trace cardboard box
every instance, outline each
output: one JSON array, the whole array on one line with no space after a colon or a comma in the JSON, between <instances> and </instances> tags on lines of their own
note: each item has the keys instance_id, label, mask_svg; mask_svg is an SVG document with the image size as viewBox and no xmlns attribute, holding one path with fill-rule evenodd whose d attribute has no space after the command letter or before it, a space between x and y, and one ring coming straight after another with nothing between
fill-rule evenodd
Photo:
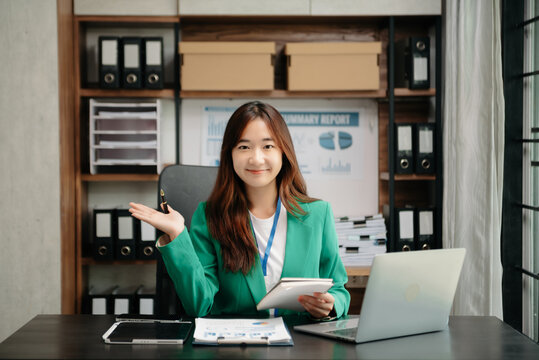
<instances>
[{"instance_id":1,"label":"cardboard box","mask_svg":"<svg viewBox=\"0 0 539 360\"><path fill-rule=\"evenodd\" d=\"M274 90L274 66L275 42L179 42L179 51L181 58L181 90L209 90L214 91L232 90L236 91L247 90Z\"/></svg>"},{"instance_id":2,"label":"cardboard box","mask_svg":"<svg viewBox=\"0 0 539 360\"><path fill-rule=\"evenodd\" d=\"M285 47L285 53L288 58L288 90L314 91L329 90L379 90L379 55L381 51L381 42L337 42L335 43L288 43Z\"/></svg>"}]
</instances>

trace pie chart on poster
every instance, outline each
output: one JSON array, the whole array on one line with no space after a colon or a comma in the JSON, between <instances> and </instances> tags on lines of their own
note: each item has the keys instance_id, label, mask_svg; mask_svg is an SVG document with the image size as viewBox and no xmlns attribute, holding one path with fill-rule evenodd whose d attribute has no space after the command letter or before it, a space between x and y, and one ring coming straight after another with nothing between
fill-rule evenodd
<instances>
[{"instance_id":1,"label":"pie chart on poster","mask_svg":"<svg viewBox=\"0 0 539 360\"><path fill-rule=\"evenodd\" d=\"M340 149L344 149L349 148L352 144L352 137L349 133L341 131L338 132L339 143L339 147Z\"/></svg>"},{"instance_id":2,"label":"pie chart on poster","mask_svg":"<svg viewBox=\"0 0 539 360\"><path fill-rule=\"evenodd\" d=\"M335 133L330 131L323 133L319 136L319 142L321 147L325 149L331 150L335 150L336 148ZM353 143L351 134L343 131L338 131L338 148L342 150L346 149L352 146L352 142Z\"/></svg>"},{"instance_id":3,"label":"pie chart on poster","mask_svg":"<svg viewBox=\"0 0 539 360\"><path fill-rule=\"evenodd\" d=\"M319 142L321 147L329 150L333 150L335 149L334 136L335 136L333 132L328 132L321 134L319 137Z\"/></svg>"}]
</instances>

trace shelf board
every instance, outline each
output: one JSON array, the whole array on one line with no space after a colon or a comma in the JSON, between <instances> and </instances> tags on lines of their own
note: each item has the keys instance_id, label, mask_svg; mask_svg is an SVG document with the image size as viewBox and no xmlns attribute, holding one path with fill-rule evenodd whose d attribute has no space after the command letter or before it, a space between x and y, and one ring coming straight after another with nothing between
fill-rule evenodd
<instances>
[{"instance_id":1,"label":"shelf board","mask_svg":"<svg viewBox=\"0 0 539 360\"><path fill-rule=\"evenodd\" d=\"M418 90L411 90L407 88L395 88L394 91L394 95L397 96L404 97L425 96L435 96L436 92L435 88L426 89Z\"/></svg>"},{"instance_id":2,"label":"shelf board","mask_svg":"<svg viewBox=\"0 0 539 360\"><path fill-rule=\"evenodd\" d=\"M370 266L348 266L345 268L348 276L369 276L370 274Z\"/></svg>"},{"instance_id":3,"label":"shelf board","mask_svg":"<svg viewBox=\"0 0 539 360\"><path fill-rule=\"evenodd\" d=\"M152 182L157 182L159 178L159 174L81 174L81 180L88 182L113 181L130 181L134 182L136 181L143 182L141 181Z\"/></svg>"},{"instance_id":4,"label":"shelf board","mask_svg":"<svg viewBox=\"0 0 539 360\"><path fill-rule=\"evenodd\" d=\"M114 16L109 16L81 15L74 17L76 21L81 22L94 22L99 23L103 22L118 23L135 23L133 24L142 23L175 23L179 22L179 16Z\"/></svg>"},{"instance_id":5,"label":"shelf board","mask_svg":"<svg viewBox=\"0 0 539 360\"><path fill-rule=\"evenodd\" d=\"M107 89L87 88L79 89L80 96L85 97L129 97L152 98L174 98L174 89L163 89L159 90L145 89Z\"/></svg>"},{"instance_id":6,"label":"shelf board","mask_svg":"<svg viewBox=\"0 0 539 360\"><path fill-rule=\"evenodd\" d=\"M394 180L397 181L432 181L436 180L436 176L433 174L395 174L394 176ZM381 173L380 174L380 179L385 181L389 181L389 173L387 172L383 172Z\"/></svg>"},{"instance_id":7,"label":"shelf board","mask_svg":"<svg viewBox=\"0 0 539 360\"><path fill-rule=\"evenodd\" d=\"M340 23L348 23L357 24L358 21L369 22L375 25L379 22L385 23L387 20L387 16L381 15L340 15L336 16L316 15L255 15L248 14L248 15L196 15L182 15L180 15L182 24L198 24L215 23L222 24L253 23L258 24L262 23L291 24L323 24L339 22Z\"/></svg>"},{"instance_id":8,"label":"shelf board","mask_svg":"<svg viewBox=\"0 0 539 360\"><path fill-rule=\"evenodd\" d=\"M81 260L82 265L141 265L156 264L158 260L152 259L154 260L99 260L99 261L89 257L83 257Z\"/></svg>"},{"instance_id":9,"label":"shelf board","mask_svg":"<svg viewBox=\"0 0 539 360\"><path fill-rule=\"evenodd\" d=\"M126 150L142 149L146 150L148 149L159 150L159 148L155 146L151 146L131 145L92 145L90 149L107 150L123 149ZM97 165L102 165L98 163ZM156 165L154 164L149 164L152 165Z\"/></svg>"},{"instance_id":10,"label":"shelf board","mask_svg":"<svg viewBox=\"0 0 539 360\"><path fill-rule=\"evenodd\" d=\"M386 98L386 89L380 89L379 90L365 91L296 91L280 90L258 91L180 91L180 97L183 98Z\"/></svg>"}]
</instances>

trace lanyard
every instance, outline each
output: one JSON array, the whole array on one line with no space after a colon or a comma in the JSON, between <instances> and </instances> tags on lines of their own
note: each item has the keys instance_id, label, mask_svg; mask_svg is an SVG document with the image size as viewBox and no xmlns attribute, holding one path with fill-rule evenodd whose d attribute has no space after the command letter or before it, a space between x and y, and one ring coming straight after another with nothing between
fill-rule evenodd
<instances>
[{"instance_id":1,"label":"lanyard","mask_svg":"<svg viewBox=\"0 0 539 360\"><path fill-rule=\"evenodd\" d=\"M272 245L277 226L278 221L279 219L281 207L281 203L280 196L278 199L276 211L275 213L272 227L265 251L264 257L262 260L262 265L263 275L266 276L267 274L267 263ZM258 244L256 241L256 236L253 227L253 236L255 237L255 241L258 246Z\"/></svg>"}]
</instances>

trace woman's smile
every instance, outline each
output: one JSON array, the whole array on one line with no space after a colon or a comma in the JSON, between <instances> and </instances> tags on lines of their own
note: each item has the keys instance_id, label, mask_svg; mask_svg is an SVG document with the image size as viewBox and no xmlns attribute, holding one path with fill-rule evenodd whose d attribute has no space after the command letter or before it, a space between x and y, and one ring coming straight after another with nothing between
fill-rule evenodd
<instances>
[{"instance_id":1,"label":"woman's smile","mask_svg":"<svg viewBox=\"0 0 539 360\"><path fill-rule=\"evenodd\" d=\"M247 169L247 171L254 175L259 175L264 173L270 170L268 169L262 169L258 170L254 169Z\"/></svg>"}]
</instances>

